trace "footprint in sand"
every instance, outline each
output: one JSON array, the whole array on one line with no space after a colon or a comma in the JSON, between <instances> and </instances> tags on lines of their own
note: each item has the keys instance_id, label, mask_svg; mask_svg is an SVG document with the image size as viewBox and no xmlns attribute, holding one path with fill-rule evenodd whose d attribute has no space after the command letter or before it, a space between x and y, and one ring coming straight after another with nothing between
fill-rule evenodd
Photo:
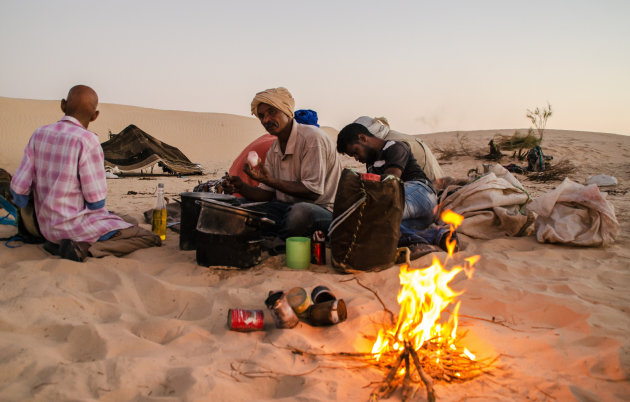
<instances>
[{"instance_id":1,"label":"footprint in sand","mask_svg":"<svg viewBox=\"0 0 630 402\"><path fill-rule=\"evenodd\" d=\"M139 275L134 278L134 283L138 298L141 302L149 315L191 321L202 319L208 316L212 306L204 297L197 293L187 290L177 289L177 286L165 283L158 280L153 277L145 275Z\"/></svg>"},{"instance_id":2,"label":"footprint in sand","mask_svg":"<svg viewBox=\"0 0 630 402\"><path fill-rule=\"evenodd\" d=\"M576 293L569 285L565 284L556 284L558 285L553 285L549 288L555 293L565 295L575 295Z\"/></svg>"},{"instance_id":3,"label":"footprint in sand","mask_svg":"<svg viewBox=\"0 0 630 402\"><path fill-rule=\"evenodd\" d=\"M158 318L151 318L135 325L131 328L131 332L138 337L163 345L165 345L178 338L182 334L183 326L181 322L177 320Z\"/></svg>"},{"instance_id":4,"label":"footprint in sand","mask_svg":"<svg viewBox=\"0 0 630 402\"><path fill-rule=\"evenodd\" d=\"M193 391L193 389L200 388L204 390L210 390L214 388L215 384L214 380L208 376L203 376L203 381L198 381L197 378L202 376L196 376L192 368L183 367L181 368L174 368L167 371L165 379L151 389L150 393L153 398L165 397L183 399L187 399L186 396ZM197 389L198 393L201 390Z\"/></svg>"},{"instance_id":5,"label":"footprint in sand","mask_svg":"<svg viewBox=\"0 0 630 402\"><path fill-rule=\"evenodd\" d=\"M86 278L87 292L97 299L100 300L112 303L117 303L119 302L114 291L121 286L122 281L120 275L114 271L102 270L95 274L91 274Z\"/></svg>"},{"instance_id":6,"label":"footprint in sand","mask_svg":"<svg viewBox=\"0 0 630 402\"><path fill-rule=\"evenodd\" d=\"M278 377L277 384L273 398L277 399L282 398L289 398L297 395L302 392L302 390L307 380L303 377L287 376Z\"/></svg>"},{"instance_id":7,"label":"footprint in sand","mask_svg":"<svg viewBox=\"0 0 630 402\"><path fill-rule=\"evenodd\" d=\"M94 312L99 318L98 323L108 323L116 321L121 317L122 313L120 309L119 305L115 304L105 303L96 303L94 306Z\"/></svg>"},{"instance_id":8,"label":"footprint in sand","mask_svg":"<svg viewBox=\"0 0 630 402\"><path fill-rule=\"evenodd\" d=\"M555 328L560 328L568 326L586 326L586 320L590 315L587 313L578 313L568 308L561 304L555 303L551 297L548 302L544 304L540 296L532 294L523 299L523 303L532 307L521 313L523 319L533 325L549 326ZM537 307L533 308L537 302L539 302Z\"/></svg>"},{"instance_id":9,"label":"footprint in sand","mask_svg":"<svg viewBox=\"0 0 630 402\"><path fill-rule=\"evenodd\" d=\"M62 352L68 360L75 362L87 362L104 359L107 354L107 344L104 338L98 332L95 326L91 325L75 326L68 334L67 339L67 343L63 348Z\"/></svg>"},{"instance_id":10,"label":"footprint in sand","mask_svg":"<svg viewBox=\"0 0 630 402\"><path fill-rule=\"evenodd\" d=\"M70 324L63 324L59 325L50 325L43 327L38 328L34 333L37 333L48 341L63 343L67 341L70 332L76 327Z\"/></svg>"},{"instance_id":11,"label":"footprint in sand","mask_svg":"<svg viewBox=\"0 0 630 402\"><path fill-rule=\"evenodd\" d=\"M101 270L96 273L91 274L86 278L88 290L88 292L92 294L96 294L100 292L113 289L121 285L121 279L120 274L112 270Z\"/></svg>"}]
</instances>

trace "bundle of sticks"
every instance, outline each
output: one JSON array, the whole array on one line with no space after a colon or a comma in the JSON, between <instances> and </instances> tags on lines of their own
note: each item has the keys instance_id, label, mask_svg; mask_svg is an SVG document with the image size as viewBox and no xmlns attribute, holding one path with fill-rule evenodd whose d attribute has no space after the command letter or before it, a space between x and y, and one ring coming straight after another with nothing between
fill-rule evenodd
<instances>
[{"instance_id":1,"label":"bundle of sticks","mask_svg":"<svg viewBox=\"0 0 630 402\"><path fill-rule=\"evenodd\" d=\"M418 352L409 341L405 341L403 350L396 355L388 353L385 362L377 362L380 367L387 370L385 377L377 388L370 394L370 402L383 398L387 399L400 385L402 389L402 401L411 399L417 390L416 384L422 383L427 390L427 400L434 401L436 397L433 385L433 380L448 382L461 382L470 380L490 371L492 365L500 357L496 355L493 359L473 360L458 351L433 339L425 342ZM399 369L404 362L404 373ZM394 361L394 364L387 363Z\"/></svg>"},{"instance_id":2,"label":"bundle of sticks","mask_svg":"<svg viewBox=\"0 0 630 402\"><path fill-rule=\"evenodd\" d=\"M411 372L411 363L412 361L420 378L427 390L427 401L432 402L436 401L432 378L425 373L423 369L418 355L414 348L406 341L403 352L399 354L398 358L387 374L381 385L370 394L370 401L375 401L382 397L387 398L391 395L398 386L401 381L396 381L398 370L404 360L404 377L402 380L402 400L405 401L413 397L412 377Z\"/></svg>"}]
</instances>

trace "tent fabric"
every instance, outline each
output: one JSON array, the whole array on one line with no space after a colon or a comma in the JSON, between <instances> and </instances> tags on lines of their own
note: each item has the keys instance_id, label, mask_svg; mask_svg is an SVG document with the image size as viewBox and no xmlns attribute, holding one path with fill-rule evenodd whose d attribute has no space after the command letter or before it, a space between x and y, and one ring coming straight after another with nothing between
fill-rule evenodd
<instances>
[{"instance_id":1,"label":"tent fabric","mask_svg":"<svg viewBox=\"0 0 630 402\"><path fill-rule=\"evenodd\" d=\"M101 144L104 152L105 165L113 167L115 166L122 171L127 171L145 168L160 163L164 170L172 172L176 174L203 174L202 170L200 166L191 162L180 150L159 140L148 134L133 124L128 126L109 140Z\"/></svg>"}]
</instances>

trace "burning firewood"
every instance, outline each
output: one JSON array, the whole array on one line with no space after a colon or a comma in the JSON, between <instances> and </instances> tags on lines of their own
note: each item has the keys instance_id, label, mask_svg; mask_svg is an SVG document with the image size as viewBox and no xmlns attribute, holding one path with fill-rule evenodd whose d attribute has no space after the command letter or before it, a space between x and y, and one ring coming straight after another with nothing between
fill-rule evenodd
<instances>
[{"instance_id":1,"label":"burning firewood","mask_svg":"<svg viewBox=\"0 0 630 402\"><path fill-rule=\"evenodd\" d=\"M416 351L408 345L408 348L413 359L413 361L420 376L422 381L427 389L427 398L429 402L435 402L435 392L433 388L433 382L431 377L427 376L423 369Z\"/></svg>"},{"instance_id":2,"label":"burning firewood","mask_svg":"<svg viewBox=\"0 0 630 402\"><path fill-rule=\"evenodd\" d=\"M473 378L483 373L488 368L476 360L475 356L465 348L458 346L457 332L459 301L455 306L453 313L446 323L441 322L441 313L462 293L453 291L447 284L459 273L464 272L471 278L473 271L473 265L480 257L475 256L465 259L463 266L458 265L449 271L445 270L439 260L434 257L432 266L424 269L411 269L406 265L401 266L400 276L401 288L398 297L400 309L396 326L381 329L372 349L375 360L385 366L390 366L389 362L394 362L379 387L372 392L370 399L375 400L391 394L397 387L401 385L402 399L407 400L413 393L412 379L415 373L426 389L428 401L435 401L436 396L433 386L433 379L448 381L461 381ZM451 240L452 234L464 217L447 210L442 216L442 220L451 226L451 234L447 241L448 256L452 257L455 247L455 242ZM403 361L404 367L399 369Z\"/></svg>"}]
</instances>

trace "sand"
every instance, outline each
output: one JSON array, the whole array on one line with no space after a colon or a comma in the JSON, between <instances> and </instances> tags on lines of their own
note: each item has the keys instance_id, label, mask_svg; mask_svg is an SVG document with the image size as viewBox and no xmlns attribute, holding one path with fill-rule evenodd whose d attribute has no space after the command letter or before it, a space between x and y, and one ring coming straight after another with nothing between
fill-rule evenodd
<instances>
[{"instance_id":1,"label":"sand","mask_svg":"<svg viewBox=\"0 0 630 402\"><path fill-rule=\"evenodd\" d=\"M297 272L286 267L284 256L269 257L252 269L237 271L210 269L196 265L195 251L180 251L178 234L169 230L163 247L141 250L122 258L109 257L77 263L50 256L38 244L0 250L0 400L71 400L138 401L221 400L367 400L372 388L369 384L382 378L382 373L374 369L348 370L338 361L296 355L283 348L290 346L314 352L369 352L379 327L387 317L375 296L346 275L338 275L328 264ZM436 385L438 400L627 400L630 395L630 255L628 183L630 179L630 137L612 134L547 130L542 148L556 160L569 159L578 166L568 177L580 183L593 174L613 174L620 182L615 192L608 195L623 230L614 245L607 248L582 248L538 243L534 237L477 240L463 237L459 258L477 254L481 256L472 279L457 276L452 287L463 291L459 332L467 334L461 342L480 357L499 357L491 373L466 383ZM101 116L91 128L104 142L108 129L115 133L132 123L186 153L193 161L203 163L208 174L202 177L152 177L150 181L135 177L108 180L108 209L138 217L153 205L153 192L158 182L165 182L167 197L192 189L199 181L219 177L242 147L263 131L254 118L221 114L162 111L115 105L101 105ZM267 310L264 331L248 333L230 332L225 324L228 308L263 309L267 291L301 286L309 289L324 284L348 304L348 321L332 327L318 328L302 323L290 330L276 329ZM1 166L12 173L17 169L25 143L35 127L59 119L58 102L0 99ZM397 312L398 266L384 271L357 275L361 282L377 291L389 309ZM482 161L464 155L442 163L443 170L456 177L465 177L469 169L481 167ZM488 140L500 130L462 132L473 151L487 151ZM516 175L533 197L554 189L560 182L536 183ZM428 144L441 146L456 140L457 132L422 135ZM430 255L412 262L413 268L430 265ZM258 378L248 378L244 372L258 372Z\"/></svg>"}]
</instances>

